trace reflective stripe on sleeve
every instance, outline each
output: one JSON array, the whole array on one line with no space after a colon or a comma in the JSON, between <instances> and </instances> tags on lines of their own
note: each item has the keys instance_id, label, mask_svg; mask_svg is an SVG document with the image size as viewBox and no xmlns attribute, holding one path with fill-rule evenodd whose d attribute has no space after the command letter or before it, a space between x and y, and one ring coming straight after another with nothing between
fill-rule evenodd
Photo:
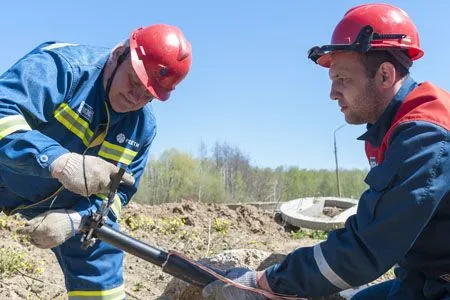
<instances>
[{"instance_id":1,"label":"reflective stripe on sleeve","mask_svg":"<svg viewBox=\"0 0 450 300\"><path fill-rule=\"evenodd\" d=\"M93 131L89 128L89 124L84 120L74 111L65 103L62 103L54 112L55 118L71 132L81 139L87 147L89 143L93 136Z\"/></svg>"},{"instance_id":2,"label":"reflective stripe on sleeve","mask_svg":"<svg viewBox=\"0 0 450 300\"><path fill-rule=\"evenodd\" d=\"M1 139L8 135L17 131L23 130L24 131L28 131L32 130L22 115L14 115L10 116L7 116L0 119L0 139Z\"/></svg>"},{"instance_id":3,"label":"reflective stripe on sleeve","mask_svg":"<svg viewBox=\"0 0 450 300\"><path fill-rule=\"evenodd\" d=\"M322 275L331 283L335 286L343 290L346 289L350 288L351 286L335 273L328 264L325 258L321 249L321 244L318 244L313 247L314 255L317 265Z\"/></svg>"}]
</instances>

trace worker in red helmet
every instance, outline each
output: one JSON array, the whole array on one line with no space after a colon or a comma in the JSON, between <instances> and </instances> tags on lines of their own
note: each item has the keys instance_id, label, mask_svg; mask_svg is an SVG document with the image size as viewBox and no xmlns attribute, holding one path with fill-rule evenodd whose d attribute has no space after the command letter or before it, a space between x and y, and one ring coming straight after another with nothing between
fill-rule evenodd
<instances>
[{"instance_id":1,"label":"worker in red helmet","mask_svg":"<svg viewBox=\"0 0 450 300\"><path fill-rule=\"evenodd\" d=\"M371 167L365 181L369 188L361 195L356 214L348 218L344 227L330 232L326 240L312 247L303 247L292 252L280 263L258 272L244 268L226 270L227 277L239 283L284 295L307 297L323 296L371 282L394 267L396 278L360 291L351 299L450 299L450 241L447 237L450 227L450 93L428 82L418 83L408 74L413 62L423 56L416 27L408 15L398 7L386 4L366 4L350 9L336 27L329 45L314 47L307 53L313 61L327 69L331 84L330 98L335 101L349 124L367 124L367 131L359 139L365 141L367 157ZM204 288L203 294L218 299L265 299L261 294L239 289L231 284L215 281Z\"/></svg>"},{"instance_id":2,"label":"worker in red helmet","mask_svg":"<svg viewBox=\"0 0 450 300\"><path fill-rule=\"evenodd\" d=\"M31 243L38 247L53 249L64 274L69 299L125 299L122 272L123 252L101 241L86 250L81 249L81 225L86 218L98 210L103 200L107 197L112 180L121 168L126 170L115 196L113 205L107 216L106 223L117 229L117 222L122 206L126 205L138 189L140 178L147 163L150 148L156 132L155 118L150 103L154 99L165 101L188 73L192 61L191 46L179 28L170 25L160 24L137 29L131 33L131 37L113 49L65 43L47 42L40 45L27 54L0 77L0 210L9 215L17 213L30 220L19 232L28 236Z\"/></svg>"}]
</instances>

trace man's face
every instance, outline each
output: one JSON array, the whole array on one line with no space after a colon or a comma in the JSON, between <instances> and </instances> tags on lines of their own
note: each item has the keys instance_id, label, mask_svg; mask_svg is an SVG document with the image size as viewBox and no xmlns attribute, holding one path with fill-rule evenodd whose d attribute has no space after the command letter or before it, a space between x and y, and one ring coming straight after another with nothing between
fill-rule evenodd
<instances>
[{"instance_id":1,"label":"man's face","mask_svg":"<svg viewBox=\"0 0 450 300\"><path fill-rule=\"evenodd\" d=\"M368 77L364 66L361 61L358 53L354 52L339 52L332 54L329 72L329 77L332 83L331 87L330 96L331 100L337 100L341 110L344 114L347 123L354 124L375 123L378 118L384 110L382 98L378 89L377 89L375 80Z\"/></svg>"},{"instance_id":2,"label":"man's face","mask_svg":"<svg viewBox=\"0 0 450 300\"><path fill-rule=\"evenodd\" d=\"M116 73L111 86L109 97L111 105L114 111L121 113L139 110L141 108L154 98L141 82L132 67L130 56L128 56L119 67Z\"/></svg>"}]
</instances>

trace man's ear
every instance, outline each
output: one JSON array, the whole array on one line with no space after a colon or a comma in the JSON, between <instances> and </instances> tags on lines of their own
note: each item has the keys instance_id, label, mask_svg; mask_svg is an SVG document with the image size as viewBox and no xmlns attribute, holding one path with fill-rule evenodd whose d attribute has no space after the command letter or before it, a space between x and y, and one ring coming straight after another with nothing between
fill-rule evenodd
<instances>
[{"instance_id":1,"label":"man's ear","mask_svg":"<svg viewBox=\"0 0 450 300\"><path fill-rule=\"evenodd\" d=\"M395 84L397 80L396 75L396 70L393 64L389 62L383 62L378 69L377 74L377 80L381 88L390 88Z\"/></svg>"},{"instance_id":2,"label":"man's ear","mask_svg":"<svg viewBox=\"0 0 450 300\"><path fill-rule=\"evenodd\" d=\"M116 63L121 54L126 50L126 45L122 43L118 45L112 50L111 59Z\"/></svg>"},{"instance_id":3,"label":"man's ear","mask_svg":"<svg viewBox=\"0 0 450 300\"><path fill-rule=\"evenodd\" d=\"M127 45L124 43L120 43L114 47L109 58L108 59L107 64L106 62L103 78L103 83L106 89L107 85L108 80L112 74L113 71L116 67L118 60L118 59L122 53L126 50Z\"/></svg>"}]
</instances>

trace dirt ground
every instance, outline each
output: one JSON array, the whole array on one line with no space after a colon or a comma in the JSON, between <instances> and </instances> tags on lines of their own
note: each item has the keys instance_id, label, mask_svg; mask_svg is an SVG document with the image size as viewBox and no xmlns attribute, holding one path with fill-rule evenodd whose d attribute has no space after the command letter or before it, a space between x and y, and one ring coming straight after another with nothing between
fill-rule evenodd
<instances>
[{"instance_id":1,"label":"dirt ground","mask_svg":"<svg viewBox=\"0 0 450 300\"><path fill-rule=\"evenodd\" d=\"M212 257L226 250L235 249L258 249L277 254L287 254L298 247L313 245L319 241L302 235L302 239L295 239L291 228L286 227L275 215L273 211L259 209L251 205L239 206L233 210L224 205L206 204L190 201L152 206L148 206L131 203L124 211L121 220L121 230L148 244L161 249L181 252L194 259ZM15 230L24 222L20 218L0 216L0 299L66 299L63 276L51 251L41 250L33 246L22 236L16 235ZM125 255L124 274L127 299L156 299L160 298L172 278L150 263L130 255ZM336 295L326 299L340 299Z\"/></svg>"}]
</instances>

